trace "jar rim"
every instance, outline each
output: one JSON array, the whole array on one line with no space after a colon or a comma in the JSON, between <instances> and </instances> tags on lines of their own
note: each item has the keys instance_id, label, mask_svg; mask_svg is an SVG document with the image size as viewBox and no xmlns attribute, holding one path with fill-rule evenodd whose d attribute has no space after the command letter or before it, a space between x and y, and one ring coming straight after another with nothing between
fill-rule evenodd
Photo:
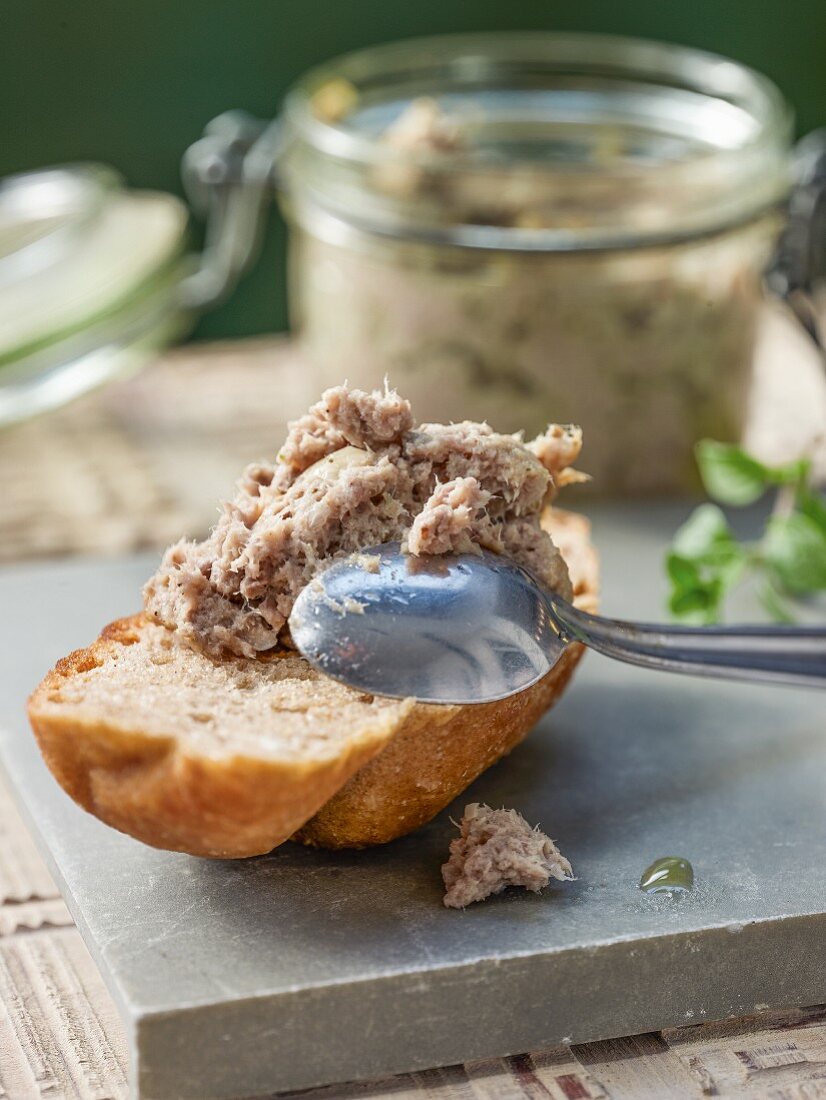
<instances>
[{"instance_id":1,"label":"jar rim","mask_svg":"<svg viewBox=\"0 0 826 1100\"><path fill-rule=\"evenodd\" d=\"M477 33L402 40L348 53L308 71L289 91L284 102L285 148L297 150L301 161L291 180L287 171L288 189L307 184L315 204L344 216L362 178L384 164L416 165L436 173L456 173L472 168L478 179L502 171L502 162L486 162L462 151L400 150L381 140L382 132L363 132L343 118L320 117L315 99L320 90L336 81L373 101L389 89L426 87L428 82L473 96L503 73L557 78L560 74L600 79L619 88L632 81L649 97L680 93L723 109L729 104L743 122L751 122L724 142L664 165L672 173L669 177L660 164L629 164L621 156L590 170L590 174L620 184L632 179L671 179L679 169L679 181L690 193L695 173L707 173L710 160L716 171L711 202L704 201L695 213L696 227L690 219L679 229L679 236L712 232L730 223L748 220L780 202L788 190L788 152L792 135L793 111L777 86L767 77L743 64L703 50L631 37L545 32ZM519 239L531 247L554 249L556 229L519 230ZM383 230L406 236L410 212L398 204L385 213ZM564 178L569 168L559 162L514 160L511 165ZM624 234L619 223L608 232L599 231L599 242L610 247L630 236L647 240L650 234ZM340 187L342 173L350 173L346 194ZM330 185L330 164L338 174L339 184ZM652 232L664 236L664 225L657 225ZM560 231L569 248L571 232ZM438 234L442 227L430 224L427 229ZM581 164L575 170L587 174Z\"/></svg>"},{"instance_id":2,"label":"jar rim","mask_svg":"<svg viewBox=\"0 0 826 1100\"><path fill-rule=\"evenodd\" d=\"M532 61L606 67L607 72L634 74L650 79L674 79L694 70L690 85L702 94L727 98L736 94L761 124L752 141L762 140L767 132L789 141L793 123L793 112L783 93L769 77L745 64L699 48L629 36L542 31L452 34L409 38L345 53L310 69L287 92L284 103L285 121L319 150L339 158L368 161L384 159L393 153L376 140L343 125L343 120L319 117L313 109L313 95L330 80L344 80L356 85L382 76L389 77L402 64L407 74L448 65L454 78L482 77L486 63ZM444 159L445 153L420 154L430 160ZM621 50L625 56L622 62L616 58Z\"/></svg>"}]
</instances>

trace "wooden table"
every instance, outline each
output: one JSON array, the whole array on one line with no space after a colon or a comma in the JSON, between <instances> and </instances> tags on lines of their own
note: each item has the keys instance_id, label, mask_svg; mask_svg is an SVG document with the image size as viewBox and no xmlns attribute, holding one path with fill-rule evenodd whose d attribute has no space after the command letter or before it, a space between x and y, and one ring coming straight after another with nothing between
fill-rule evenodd
<instances>
[{"instance_id":1,"label":"wooden table","mask_svg":"<svg viewBox=\"0 0 826 1100\"><path fill-rule=\"evenodd\" d=\"M286 420L300 413L315 396L312 374L284 340L267 339L175 351L140 377L87 398L62 411L0 435L0 558L8 562L34 555L121 552L203 532L215 516L215 505L245 462L275 453ZM428 1071L367 1085L331 1087L300 1094L304 1097L427 1097L449 1100L626 1098L659 1100L710 1096L780 1100L826 1099L826 1005L577 1046ZM6 793L0 787L0 1100L117 1100L128 1097L126 1043L117 1013L58 893ZM781 461L808 450L826 479L826 386L810 347L774 311L766 316L759 350L749 429L749 444L764 457Z\"/></svg>"}]
</instances>

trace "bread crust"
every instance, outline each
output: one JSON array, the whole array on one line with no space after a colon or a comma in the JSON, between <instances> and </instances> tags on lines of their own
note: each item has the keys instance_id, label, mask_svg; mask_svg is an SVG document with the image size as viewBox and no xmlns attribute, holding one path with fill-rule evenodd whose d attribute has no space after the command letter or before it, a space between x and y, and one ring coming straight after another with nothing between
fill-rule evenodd
<instances>
[{"instance_id":1,"label":"bread crust","mask_svg":"<svg viewBox=\"0 0 826 1100\"><path fill-rule=\"evenodd\" d=\"M292 835L303 843L334 848L380 844L409 832L428 821L487 768L524 738L541 715L559 698L581 657L581 646L570 645L558 663L538 684L509 699L475 706L435 706L403 700L376 711L357 738L351 739L334 759L281 761L265 757L199 754L172 734L161 736L56 703L66 680L102 664L118 647L138 644L150 621L140 614L111 623L91 646L68 655L50 671L28 701L30 721L46 763L64 790L81 806L115 828L153 846L207 857L234 858L267 853ZM597 591L597 566L585 519L555 510L546 524L569 562L578 605L593 608ZM278 720L269 712L261 721Z\"/></svg>"},{"instance_id":2,"label":"bread crust","mask_svg":"<svg viewBox=\"0 0 826 1100\"><path fill-rule=\"evenodd\" d=\"M559 661L538 684L506 700L471 706L439 706L416 703L389 744L354 775L298 832L294 838L310 845L331 848L362 847L384 843L411 832L433 818L484 771L523 740L542 715L560 698L581 658L583 646L570 644ZM575 514L553 510L542 520L567 560L574 585L576 604L590 611L596 608L598 592L598 564L587 520Z\"/></svg>"},{"instance_id":3,"label":"bread crust","mask_svg":"<svg viewBox=\"0 0 826 1100\"><path fill-rule=\"evenodd\" d=\"M142 631L152 624L140 613L108 625L94 643L61 659L29 698L29 718L44 759L60 785L82 807L111 826L154 847L214 858L236 858L264 854L283 842L391 738L414 704L409 699L379 712L358 741L330 761L284 761L242 755L214 756L192 752L172 734L165 738L57 707L52 702L66 679L100 665L119 646L140 644Z\"/></svg>"},{"instance_id":4,"label":"bread crust","mask_svg":"<svg viewBox=\"0 0 826 1100\"><path fill-rule=\"evenodd\" d=\"M309 845L330 848L363 847L381 844L403 836L429 821L489 767L521 742L545 711L553 705L565 689L581 656L582 646L569 646L560 661L539 683L509 699L487 704L451 707L417 704L383 752L364 765L296 834L295 839Z\"/></svg>"}]
</instances>

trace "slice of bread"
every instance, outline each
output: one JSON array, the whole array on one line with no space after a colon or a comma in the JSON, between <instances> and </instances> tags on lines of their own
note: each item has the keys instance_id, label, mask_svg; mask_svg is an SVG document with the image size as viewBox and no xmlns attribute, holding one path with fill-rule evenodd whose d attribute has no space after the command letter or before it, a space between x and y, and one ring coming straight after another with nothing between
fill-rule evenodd
<instances>
[{"instance_id":1,"label":"slice of bread","mask_svg":"<svg viewBox=\"0 0 826 1100\"><path fill-rule=\"evenodd\" d=\"M440 707L362 695L326 678L293 652L258 658L215 659L181 644L172 632L139 614L108 626L94 644L61 660L31 696L28 713L44 758L61 786L84 808L112 826L153 846L226 859L265 853L293 835L307 843L337 847L380 843L408 832L431 818L488 766L520 741L564 688L581 653L571 646L556 667L537 685L504 702L466 707ZM584 519L554 511L547 524L570 566L578 603L591 607L596 596L597 568Z\"/></svg>"}]
</instances>

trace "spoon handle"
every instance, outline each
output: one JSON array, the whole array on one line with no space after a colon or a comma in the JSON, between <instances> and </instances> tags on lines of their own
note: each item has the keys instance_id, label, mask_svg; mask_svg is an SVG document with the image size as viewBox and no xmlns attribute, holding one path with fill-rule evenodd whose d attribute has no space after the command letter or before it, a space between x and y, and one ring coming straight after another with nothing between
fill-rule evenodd
<instances>
[{"instance_id":1,"label":"spoon handle","mask_svg":"<svg viewBox=\"0 0 826 1100\"><path fill-rule=\"evenodd\" d=\"M631 623L588 614L555 597L548 597L549 611L564 641L579 641L599 652L623 662L680 673L720 678L826 687L826 628L784 626L680 627Z\"/></svg>"}]
</instances>

